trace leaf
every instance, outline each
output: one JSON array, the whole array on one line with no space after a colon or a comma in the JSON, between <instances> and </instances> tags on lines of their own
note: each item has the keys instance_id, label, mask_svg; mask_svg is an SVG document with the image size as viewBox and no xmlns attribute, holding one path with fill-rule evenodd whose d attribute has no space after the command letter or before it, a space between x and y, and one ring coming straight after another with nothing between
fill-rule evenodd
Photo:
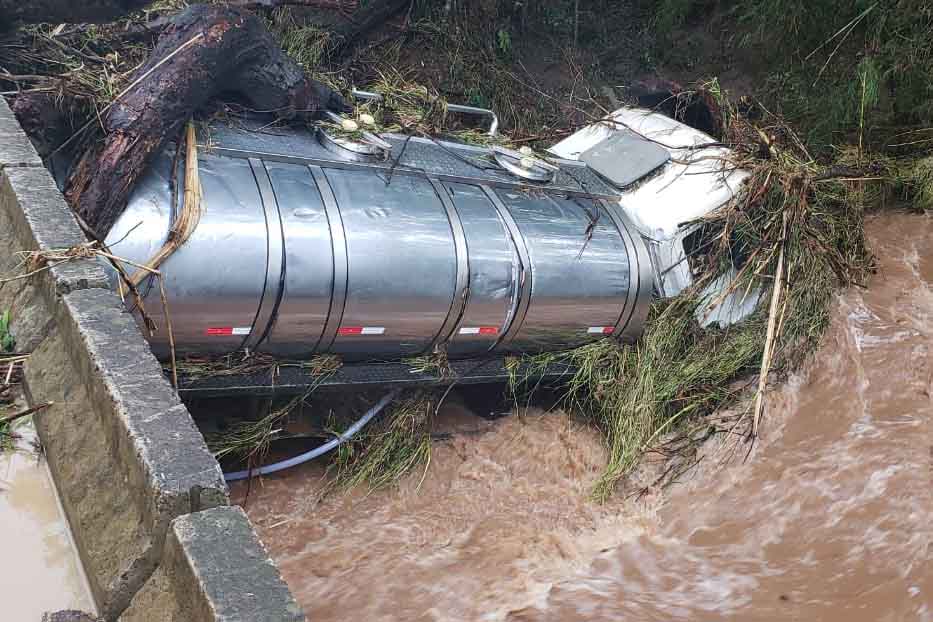
<instances>
[{"instance_id":1,"label":"leaf","mask_svg":"<svg viewBox=\"0 0 933 622\"><path fill-rule=\"evenodd\" d=\"M6 309L0 316L0 352L12 351L15 345L15 340L9 331L9 327L11 319L10 311Z\"/></svg>"}]
</instances>

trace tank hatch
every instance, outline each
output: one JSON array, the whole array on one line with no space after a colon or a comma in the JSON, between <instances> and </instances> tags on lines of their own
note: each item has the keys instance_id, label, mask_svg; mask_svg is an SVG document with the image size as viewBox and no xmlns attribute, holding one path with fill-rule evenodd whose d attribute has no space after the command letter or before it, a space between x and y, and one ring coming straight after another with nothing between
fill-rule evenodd
<instances>
[{"instance_id":1,"label":"tank hatch","mask_svg":"<svg viewBox=\"0 0 933 622\"><path fill-rule=\"evenodd\" d=\"M601 176L619 188L624 188L645 177L665 164L670 160L670 152L662 146L648 140L629 130L621 129L582 153L580 159Z\"/></svg>"},{"instance_id":2,"label":"tank hatch","mask_svg":"<svg viewBox=\"0 0 933 622\"><path fill-rule=\"evenodd\" d=\"M373 133L353 127L348 131L342 129L341 125L349 121L331 112L326 113L333 124L319 125L317 129L317 138L319 143L329 152L335 155L342 160L364 162L379 162L388 160L393 146ZM355 126L356 122L349 120Z\"/></svg>"}]
</instances>

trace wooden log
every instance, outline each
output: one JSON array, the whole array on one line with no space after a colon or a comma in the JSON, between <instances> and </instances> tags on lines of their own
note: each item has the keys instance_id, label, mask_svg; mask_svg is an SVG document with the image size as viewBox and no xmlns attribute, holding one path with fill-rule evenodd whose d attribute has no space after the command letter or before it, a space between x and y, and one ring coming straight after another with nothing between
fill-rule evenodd
<instances>
[{"instance_id":1,"label":"wooden log","mask_svg":"<svg viewBox=\"0 0 933 622\"><path fill-rule=\"evenodd\" d=\"M169 141L178 137L185 123L210 100L221 94L235 94L255 109L271 112L283 118L313 115L323 109L342 110L347 106L340 95L324 85L308 78L297 64L286 56L258 17L243 9L220 5L194 5L177 15L163 31L147 63L139 69L129 89L117 99L102 118L106 135L102 143L87 150L78 163L67 185L66 197L73 208L100 237L104 236L122 212L132 189L153 158Z\"/></svg>"},{"instance_id":2,"label":"wooden log","mask_svg":"<svg viewBox=\"0 0 933 622\"><path fill-rule=\"evenodd\" d=\"M0 31L11 28L21 23L102 22L112 21L132 11L141 9L152 2L149 0L0 0Z\"/></svg>"}]
</instances>

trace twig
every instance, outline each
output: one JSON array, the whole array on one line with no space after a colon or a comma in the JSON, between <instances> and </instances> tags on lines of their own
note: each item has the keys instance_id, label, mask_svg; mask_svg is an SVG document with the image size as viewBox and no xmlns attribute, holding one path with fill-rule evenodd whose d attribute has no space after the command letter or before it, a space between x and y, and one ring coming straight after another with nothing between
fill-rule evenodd
<instances>
[{"instance_id":1,"label":"twig","mask_svg":"<svg viewBox=\"0 0 933 622\"><path fill-rule=\"evenodd\" d=\"M63 42L51 35L44 35L42 39L57 46L66 53L72 53L85 59L96 63L106 65L107 61L96 54L85 52Z\"/></svg>"},{"instance_id":2,"label":"twig","mask_svg":"<svg viewBox=\"0 0 933 622\"><path fill-rule=\"evenodd\" d=\"M53 400L27 409L23 411L5 418L0 419L0 423L11 423L17 420L33 414L53 405Z\"/></svg>"},{"instance_id":3,"label":"twig","mask_svg":"<svg viewBox=\"0 0 933 622\"><path fill-rule=\"evenodd\" d=\"M178 385L178 378L176 358L176 353L174 335L172 326L164 283L164 277L160 272L157 277L159 282L161 300L166 323L167 335L169 340L171 361L172 381L173 388L177 391Z\"/></svg>"},{"instance_id":4,"label":"twig","mask_svg":"<svg viewBox=\"0 0 933 622\"><path fill-rule=\"evenodd\" d=\"M107 251L99 250L97 254L106 258L133 266L151 275L159 274L159 271L148 266L114 255Z\"/></svg>"},{"instance_id":5,"label":"twig","mask_svg":"<svg viewBox=\"0 0 933 622\"><path fill-rule=\"evenodd\" d=\"M0 279L0 285L19 280L23 280L62 264L67 263L70 259L65 259L52 264L47 264L39 268L35 269L23 274L11 277Z\"/></svg>"},{"instance_id":6,"label":"twig","mask_svg":"<svg viewBox=\"0 0 933 622\"><path fill-rule=\"evenodd\" d=\"M154 334L156 328L156 324L148 314L145 307L143 297L137 286L130 281L129 275L121 264L120 259L112 257L107 257L111 264L117 272L120 278L120 283L125 284L134 298L134 303L145 325L150 337ZM121 288L121 298L122 296L122 286Z\"/></svg>"},{"instance_id":7,"label":"twig","mask_svg":"<svg viewBox=\"0 0 933 622\"><path fill-rule=\"evenodd\" d=\"M20 362L27 360L31 353L25 352L9 354L0 355L0 364L11 362L15 363Z\"/></svg>"},{"instance_id":8,"label":"twig","mask_svg":"<svg viewBox=\"0 0 933 622\"><path fill-rule=\"evenodd\" d=\"M752 438L757 438L760 420L763 409L764 392L772 360L773 349L783 284L784 261L787 233L788 216L785 209L782 220L782 237L774 285L772 291L765 345L763 353L757 393L755 402L752 431Z\"/></svg>"},{"instance_id":9,"label":"twig","mask_svg":"<svg viewBox=\"0 0 933 622\"><path fill-rule=\"evenodd\" d=\"M855 29L859 22L875 9L877 2L866 9L858 16L849 22L827 41L827 43L845 31L845 33L831 53L821 68L812 86L815 86L836 54L849 36ZM817 51L814 50L808 58Z\"/></svg>"}]
</instances>

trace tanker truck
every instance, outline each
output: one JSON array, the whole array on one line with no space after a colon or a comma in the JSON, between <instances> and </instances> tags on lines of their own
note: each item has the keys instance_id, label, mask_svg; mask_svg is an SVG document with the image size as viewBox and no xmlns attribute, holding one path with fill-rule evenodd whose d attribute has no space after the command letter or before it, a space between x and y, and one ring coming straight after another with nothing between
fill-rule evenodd
<instances>
[{"instance_id":1,"label":"tanker truck","mask_svg":"<svg viewBox=\"0 0 933 622\"><path fill-rule=\"evenodd\" d=\"M544 154L492 145L471 145L435 137L362 132L350 137L334 131L332 124L281 128L261 118L242 117L204 124L197 135L202 214L193 235L161 265L177 357L216 357L242 352L300 361L321 355L338 355L345 365L331 382L354 385L426 382L399 361L441 351L458 371L458 382L502 380L504 357L572 348L605 338L631 344L641 335L652 298L676 296L693 281L688 257L693 226L684 226L732 199L746 174L741 171L724 172L716 157L726 152L711 137L659 113L627 106L554 145ZM114 255L143 264L161 248L182 208L184 172L169 146L142 179L106 241ZM183 382L182 393L205 395L270 390L269 380L226 377ZM727 298L701 321L731 323L752 311L757 297ZM140 286L149 316L160 326L164 320L159 288L151 278ZM152 350L164 361L171 355L167 330L151 335ZM490 110L450 106L450 110L488 116L493 136L499 122ZM278 377L278 391L307 381Z\"/></svg>"}]
</instances>

